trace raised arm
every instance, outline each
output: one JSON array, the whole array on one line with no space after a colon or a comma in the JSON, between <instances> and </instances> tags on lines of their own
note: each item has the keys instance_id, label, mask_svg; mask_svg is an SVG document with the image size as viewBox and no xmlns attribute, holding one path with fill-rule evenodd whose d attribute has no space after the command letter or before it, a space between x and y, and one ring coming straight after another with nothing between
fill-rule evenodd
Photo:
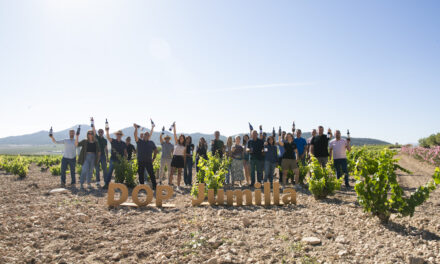
<instances>
[{"instance_id":1,"label":"raised arm","mask_svg":"<svg viewBox=\"0 0 440 264\"><path fill-rule=\"evenodd\" d=\"M109 133L109 128L107 128L105 129L106 133L106 137L107 139L111 144L112 140Z\"/></svg>"},{"instance_id":2,"label":"raised arm","mask_svg":"<svg viewBox=\"0 0 440 264\"><path fill-rule=\"evenodd\" d=\"M346 144L348 145L346 146L348 151L351 151L351 143L350 145L351 141L350 139L347 139Z\"/></svg>"},{"instance_id":3,"label":"raised arm","mask_svg":"<svg viewBox=\"0 0 440 264\"><path fill-rule=\"evenodd\" d=\"M138 128L136 124L133 124L134 128L134 136L135 142L138 142Z\"/></svg>"},{"instance_id":4,"label":"raised arm","mask_svg":"<svg viewBox=\"0 0 440 264\"><path fill-rule=\"evenodd\" d=\"M179 144L176 131L176 125L174 122L173 127L173 131L175 143L176 145Z\"/></svg>"},{"instance_id":5,"label":"raised arm","mask_svg":"<svg viewBox=\"0 0 440 264\"><path fill-rule=\"evenodd\" d=\"M280 146L284 146L284 142L282 140L282 136L279 136L278 139L278 143Z\"/></svg>"},{"instance_id":6,"label":"raised arm","mask_svg":"<svg viewBox=\"0 0 440 264\"><path fill-rule=\"evenodd\" d=\"M152 126L147 140L150 140L151 136L152 137L155 126L153 123Z\"/></svg>"},{"instance_id":7,"label":"raised arm","mask_svg":"<svg viewBox=\"0 0 440 264\"><path fill-rule=\"evenodd\" d=\"M163 143L164 142L162 133L160 133L160 140L161 146Z\"/></svg>"},{"instance_id":8,"label":"raised arm","mask_svg":"<svg viewBox=\"0 0 440 264\"><path fill-rule=\"evenodd\" d=\"M74 143L77 148L78 145L79 135L77 134L76 133L75 139L75 143Z\"/></svg>"}]
</instances>

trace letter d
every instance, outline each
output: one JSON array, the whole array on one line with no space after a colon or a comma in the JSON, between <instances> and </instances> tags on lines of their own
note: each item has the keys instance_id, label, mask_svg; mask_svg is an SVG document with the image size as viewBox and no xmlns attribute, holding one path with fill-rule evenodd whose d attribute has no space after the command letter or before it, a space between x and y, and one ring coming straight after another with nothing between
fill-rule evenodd
<instances>
[{"instance_id":1,"label":"letter d","mask_svg":"<svg viewBox=\"0 0 440 264\"><path fill-rule=\"evenodd\" d=\"M118 183L111 183L109 184L107 202L108 206L118 206L126 201L128 197L128 190L126 186L126 185ZM119 189L121 191L121 195L118 201L114 199L115 189Z\"/></svg>"}]
</instances>

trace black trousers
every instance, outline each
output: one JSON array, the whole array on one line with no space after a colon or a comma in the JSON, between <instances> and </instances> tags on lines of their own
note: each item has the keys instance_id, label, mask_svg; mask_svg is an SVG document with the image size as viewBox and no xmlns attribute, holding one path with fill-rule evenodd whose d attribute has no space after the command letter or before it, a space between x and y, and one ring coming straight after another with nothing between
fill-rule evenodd
<instances>
[{"instance_id":1,"label":"black trousers","mask_svg":"<svg viewBox=\"0 0 440 264\"><path fill-rule=\"evenodd\" d=\"M154 190L156 189L156 180L154 172L153 165L152 161L139 161L138 159L138 168L139 182L140 184L144 184L144 178L145 168L147 171L149 176Z\"/></svg>"}]
</instances>

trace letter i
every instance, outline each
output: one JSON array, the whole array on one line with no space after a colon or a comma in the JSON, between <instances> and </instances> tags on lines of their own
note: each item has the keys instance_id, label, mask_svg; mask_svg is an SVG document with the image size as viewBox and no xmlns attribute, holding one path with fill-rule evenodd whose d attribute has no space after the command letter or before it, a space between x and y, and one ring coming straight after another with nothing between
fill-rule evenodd
<instances>
[{"instance_id":1,"label":"letter i","mask_svg":"<svg viewBox=\"0 0 440 264\"><path fill-rule=\"evenodd\" d=\"M271 205L271 201L270 192L271 191L270 186L270 182L265 182L264 185L264 201L265 199L264 205L267 206Z\"/></svg>"},{"instance_id":2,"label":"letter i","mask_svg":"<svg viewBox=\"0 0 440 264\"><path fill-rule=\"evenodd\" d=\"M261 205L261 198L262 200L261 193L261 184L257 182L258 183L255 183L254 187L256 188L255 193L255 204L257 205Z\"/></svg>"},{"instance_id":3,"label":"letter i","mask_svg":"<svg viewBox=\"0 0 440 264\"><path fill-rule=\"evenodd\" d=\"M280 203L280 184L278 182L274 182L273 185L273 197L274 203L275 205L279 205Z\"/></svg>"}]
</instances>

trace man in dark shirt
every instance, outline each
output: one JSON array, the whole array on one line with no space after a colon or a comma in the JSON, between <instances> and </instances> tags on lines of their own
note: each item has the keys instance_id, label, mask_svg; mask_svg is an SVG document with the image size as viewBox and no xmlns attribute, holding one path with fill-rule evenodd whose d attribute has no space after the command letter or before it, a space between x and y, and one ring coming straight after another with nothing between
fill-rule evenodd
<instances>
[{"instance_id":1,"label":"man in dark shirt","mask_svg":"<svg viewBox=\"0 0 440 264\"><path fill-rule=\"evenodd\" d=\"M133 144L131 144L131 137L127 137L126 139L127 151L127 159L129 160L133 159L132 158L133 153L136 154L136 150Z\"/></svg>"},{"instance_id":2,"label":"man in dark shirt","mask_svg":"<svg viewBox=\"0 0 440 264\"><path fill-rule=\"evenodd\" d=\"M105 179L107 172L108 151L107 145L107 141L104 137L104 132L103 128L98 130L98 135L96 135L97 140L99 144L101 153L100 158L97 165L95 166L96 178L96 183L99 188L100 185L100 165L103 172L103 176Z\"/></svg>"},{"instance_id":3,"label":"man in dark shirt","mask_svg":"<svg viewBox=\"0 0 440 264\"><path fill-rule=\"evenodd\" d=\"M315 156L323 168L324 167L325 167L328 161L329 156L328 147L329 140L332 138L332 134L330 129L328 135L324 135L324 130L323 126L319 126L318 129L318 135L313 137L310 144L311 149L311 153Z\"/></svg>"},{"instance_id":4,"label":"man in dark shirt","mask_svg":"<svg viewBox=\"0 0 440 264\"><path fill-rule=\"evenodd\" d=\"M215 136L215 140L212 140L211 145L211 149L213 157L217 153L221 156L219 157L223 157L224 150L225 146L223 141L221 140L220 139L220 133L219 131L215 131L214 136Z\"/></svg>"},{"instance_id":5,"label":"man in dark shirt","mask_svg":"<svg viewBox=\"0 0 440 264\"><path fill-rule=\"evenodd\" d=\"M153 131L154 125L152 127L150 134L147 135L148 131L145 136L144 134L144 139L137 138L138 128L136 124L134 124L135 131L134 132L134 137L137 144L137 153L138 167L139 183L144 184L145 169L147 171L151 181L153 190L157 189L156 188L156 176L155 178L153 163L156 157L158 152L156 146L154 142L149 140L151 135Z\"/></svg>"},{"instance_id":6,"label":"man in dark shirt","mask_svg":"<svg viewBox=\"0 0 440 264\"><path fill-rule=\"evenodd\" d=\"M257 174L257 180L260 184L261 183L263 182L263 178L264 158L263 154L264 146L264 141L258 137L258 132L254 130L253 132L252 130L252 138L248 143L246 151L250 154L250 159L251 181L251 186L254 186L255 182L255 170Z\"/></svg>"},{"instance_id":7,"label":"man in dark shirt","mask_svg":"<svg viewBox=\"0 0 440 264\"><path fill-rule=\"evenodd\" d=\"M125 143L122 139L123 134L121 130L120 130L115 133L116 135L116 139L111 138L109 132L109 128L106 128L106 136L111 145L111 156L110 161L109 170L104 180L105 180L105 184L103 188L107 189L112 177L112 175L114 168L114 163L118 163L119 162L119 158L127 158L127 148Z\"/></svg>"}]
</instances>

